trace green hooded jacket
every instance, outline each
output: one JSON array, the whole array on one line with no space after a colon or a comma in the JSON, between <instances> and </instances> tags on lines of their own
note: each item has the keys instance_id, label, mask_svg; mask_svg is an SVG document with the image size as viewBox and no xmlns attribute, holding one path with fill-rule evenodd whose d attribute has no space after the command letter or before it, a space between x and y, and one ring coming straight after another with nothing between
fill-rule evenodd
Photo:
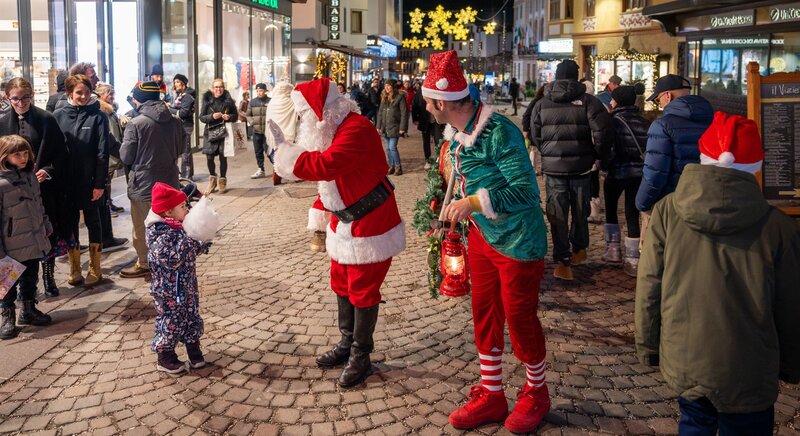
<instances>
[{"instance_id":1,"label":"green hooded jacket","mask_svg":"<svg viewBox=\"0 0 800 436\"><path fill-rule=\"evenodd\" d=\"M669 386L690 402L706 396L721 413L751 413L765 410L774 404L778 393L778 379L796 384L800 379L800 227L786 215L767 204L753 175L742 171L705 165L690 164L686 166L675 191L654 206L639 264L635 308L637 354L642 362L651 365L660 361L661 372Z\"/></svg>"}]
</instances>

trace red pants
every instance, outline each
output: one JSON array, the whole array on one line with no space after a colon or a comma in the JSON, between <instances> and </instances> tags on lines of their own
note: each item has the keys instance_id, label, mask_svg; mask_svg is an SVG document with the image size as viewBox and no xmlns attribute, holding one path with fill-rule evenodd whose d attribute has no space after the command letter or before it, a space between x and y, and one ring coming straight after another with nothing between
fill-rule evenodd
<instances>
[{"instance_id":1,"label":"red pants","mask_svg":"<svg viewBox=\"0 0 800 436\"><path fill-rule=\"evenodd\" d=\"M362 308L370 307L380 303L381 299L380 288L390 267L392 259L390 258L384 261L376 263L359 265L343 265L331 259L331 288L337 295L348 298L355 307Z\"/></svg>"},{"instance_id":2,"label":"red pants","mask_svg":"<svg viewBox=\"0 0 800 436\"><path fill-rule=\"evenodd\" d=\"M504 326L507 319L514 353L519 360L526 363L539 362L545 358L546 350L542 327L537 314L540 282L543 276L544 261L520 261L504 256L489 245L473 224L469 230L468 251L472 290L472 303L475 341L479 353L488 354L494 349L504 350Z\"/></svg>"}]
</instances>

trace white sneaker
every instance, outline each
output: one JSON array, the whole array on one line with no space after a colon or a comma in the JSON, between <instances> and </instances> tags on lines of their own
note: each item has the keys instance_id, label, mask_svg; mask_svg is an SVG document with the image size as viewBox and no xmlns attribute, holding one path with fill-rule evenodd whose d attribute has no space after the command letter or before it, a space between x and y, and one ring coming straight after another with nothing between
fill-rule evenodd
<instances>
[{"instance_id":1,"label":"white sneaker","mask_svg":"<svg viewBox=\"0 0 800 436\"><path fill-rule=\"evenodd\" d=\"M255 173L250 176L251 179L265 178L265 174L264 170L260 169L258 169Z\"/></svg>"},{"instance_id":2,"label":"white sneaker","mask_svg":"<svg viewBox=\"0 0 800 436\"><path fill-rule=\"evenodd\" d=\"M426 170L431 168L433 166L430 163L426 162L424 166L425 171Z\"/></svg>"}]
</instances>

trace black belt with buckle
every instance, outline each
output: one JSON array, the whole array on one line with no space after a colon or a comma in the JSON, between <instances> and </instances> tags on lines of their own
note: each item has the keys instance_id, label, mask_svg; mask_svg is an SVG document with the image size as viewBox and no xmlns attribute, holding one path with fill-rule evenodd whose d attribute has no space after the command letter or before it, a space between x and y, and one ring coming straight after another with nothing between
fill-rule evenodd
<instances>
[{"instance_id":1,"label":"black belt with buckle","mask_svg":"<svg viewBox=\"0 0 800 436\"><path fill-rule=\"evenodd\" d=\"M385 202L391 196L394 186L388 178L384 178L391 189L387 188L386 184L382 181L372 190L352 205L342 210L332 212L342 223L349 223L362 218Z\"/></svg>"}]
</instances>

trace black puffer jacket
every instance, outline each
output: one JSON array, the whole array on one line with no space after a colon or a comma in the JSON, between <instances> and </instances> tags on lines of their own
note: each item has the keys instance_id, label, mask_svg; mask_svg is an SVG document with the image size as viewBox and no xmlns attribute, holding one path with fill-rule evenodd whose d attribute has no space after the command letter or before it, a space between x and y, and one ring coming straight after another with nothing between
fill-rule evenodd
<instances>
[{"instance_id":1,"label":"black puffer jacket","mask_svg":"<svg viewBox=\"0 0 800 436\"><path fill-rule=\"evenodd\" d=\"M74 196L77 208L86 208L91 204L92 190L105 188L108 171L108 164L110 144L110 134L108 118L101 110L98 102L93 96L91 102L85 106L78 106L71 104L55 111L54 115L66 140L66 145L70 153L71 173L68 183Z\"/></svg>"},{"instance_id":2,"label":"black puffer jacket","mask_svg":"<svg viewBox=\"0 0 800 436\"><path fill-rule=\"evenodd\" d=\"M531 135L542 156L542 172L547 175L560 176L570 176L588 173L591 169L603 143L609 140L610 132L609 115L602 103L593 96L586 94L584 85L574 80L558 80L546 86L543 98L537 102L533 110L531 120Z\"/></svg>"},{"instance_id":3,"label":"black puffer jacket","mask_svg":"<svg viewBox=\"0 0 800 436\"><path fill-rule=\"evenodd\" d=\"M642 178L643 158L647 142L647 133L651 122L642 117L637 106L616 107L611 113L611 121L614 135L611 141L604 143L600 151L601 169L607 171L610 179Z\"/></svg>"},{"instance_id":4,"label":"black puffer jacket","mask_svg":"<svg viewBox=\"0 0 800 436\"><path fill-rule=\"evenodd\" d=\"M169 108L171 113L182 121L182 126L191 128L194 124L194 116L196 108L195 91L191 88L187 88L183 93L174 96L171 100Z\"/></svg>"},{"instance_id":5,"label":"black puffer jacket","mask_svg":"<svg viewBox=\"0 0 800 436\"><path fill-rule=\"evenodd\" d=\"M230 116L228 123L236 122L238 118L238 110L234 101L229 93L226 89L223 94L218 98L214 97L210 90L203 94L203 105L199 120L205 124L204 131L204 140L202 152L208 155L215 155L221 153L221 147L224 141L212 142L208 141L208 131L209 125L217 125L227 122L221 119L215 120L212 115L217 112L221 112Z\"/></svg>"}]
</instances>

